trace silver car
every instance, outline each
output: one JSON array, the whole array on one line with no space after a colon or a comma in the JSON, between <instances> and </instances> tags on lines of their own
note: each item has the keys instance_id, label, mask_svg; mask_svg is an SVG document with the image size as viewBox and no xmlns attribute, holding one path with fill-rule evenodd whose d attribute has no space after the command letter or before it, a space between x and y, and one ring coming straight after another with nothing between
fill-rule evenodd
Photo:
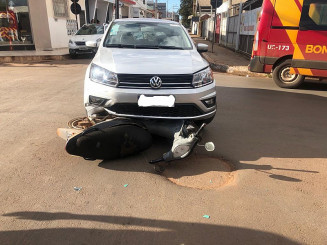
<instances>
[{"instance_id":1,"label":"silver car","mask_svg":"<svg viewBox=\"0 0 327 245\"><path fill-rule=\"evenodd\" d=\"M69 46L69 52L71 57L74 58L79 54L95 53L96 52L96 48L91 47L87 47L86 44L87 41L97 41L99 44L104 33L105 27L104 25L100 25L90 24L88 25L84 25L77 31L75 35L73 35L69 41L68 48Z\"/></svg>"},{"instance_id":2,"label":"silver car","mask_svg":"<svg viewBox=\"0 0 327 245\"><path fill-rule=\"evenodd\" d=\"M207 51L208 46L204 44L194 45L185 28L176 22L164 20L150 19L119 19L111 23L98 47L98 51L86 71L84 93L84 103L88 116L92 117L104 110L111 115L135 118L174 119L190 119L196 121L210 123L214 117L216 112L216 95L215 82L209 65L201 56L199 52ZM89 41L85 44L90 47L97 47L96 42Z\"/></svg>"}]
</instances>

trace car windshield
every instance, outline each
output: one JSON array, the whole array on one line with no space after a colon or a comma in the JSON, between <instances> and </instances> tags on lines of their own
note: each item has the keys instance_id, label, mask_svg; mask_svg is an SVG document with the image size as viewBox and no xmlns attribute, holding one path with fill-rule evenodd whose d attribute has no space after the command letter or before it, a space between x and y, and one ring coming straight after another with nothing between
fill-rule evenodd
<instances>
[{"instance_id":1,"label":"car windshield","mask_svg":"<svg viewBox=\"0 0 327 245\"><path fill-rule=\"evenodd\" d=\"M86 25L82 26L77 32L76 35L90 35L103 34L104 32L104 26L98 25Z\"/></svg>"},{"instance_id":2,"label":"car windshield","mask_svg":"<svg viewBox=\"0 0 327 245\"><path fill-rule=\"evenodd\" d=\"M104 42L104 47L129 48L154 49L192 49L192 45L186 33L178 23L168 23L146 22L139 22L124 21L120 22L116 22L112 24Z\"/></svg>"}]
</instances>

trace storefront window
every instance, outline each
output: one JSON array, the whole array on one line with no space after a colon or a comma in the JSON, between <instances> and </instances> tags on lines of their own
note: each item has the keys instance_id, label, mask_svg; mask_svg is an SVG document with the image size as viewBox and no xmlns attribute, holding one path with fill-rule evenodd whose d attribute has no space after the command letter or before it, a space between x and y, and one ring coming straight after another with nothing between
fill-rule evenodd
<instances>
[{"instance_id":1,"label":"storefront window","mask_svg":"<svg viewBox=\"0 0 327 245\"><path fill-rule=\"evenodd\" d=\"M34 48L33 43L29 14L28 0L0 0L0 50L10 50L21 49L21 50Z\"/></svg>"}]
</instances>

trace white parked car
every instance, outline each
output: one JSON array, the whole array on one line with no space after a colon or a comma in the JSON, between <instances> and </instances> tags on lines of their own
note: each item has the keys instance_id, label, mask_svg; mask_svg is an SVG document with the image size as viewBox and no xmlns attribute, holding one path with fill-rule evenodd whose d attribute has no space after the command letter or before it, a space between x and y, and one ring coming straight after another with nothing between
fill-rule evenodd
<instances>
[{"instance_id":1,"label":"white parked car","mask_svg":"<svg viewBox=\"0 0 327 245\"><path fill-rule=\"evenodd\" d=\"M75 34L69 41L69 52L71 57L74 58L79 54L94 53L96 53L97 49L96 47L94 48L87 47L86 44L87 41L94 41L98 43L100 43L102 37L104 33L105 26L101 25L91 24L87 24L89 25L83 25Z\"/></svg>"},{"instance_id":2,"label":"white parked car","mask_svg":"<svg viewBox=\"0 0 327 245\"><path fill-rule=\"evenodd\" d=\"M105 112L113 115L126 117L139 118L170 119L190 119L196 121L210 123L214 117L216 112L216 88L212 72L207 61L202 58L199 52L204 52L208 50L208 46L204 44L195 45L192 41L185 28L176 22L166 20L150 19L120 19L112 22L99 45L97 53L86 71L84 93L84 104L89 117L94 117L99 113ZM96 41L89 41L86 45L90 47L97 47Z\"/></svg>"}]
</instances>

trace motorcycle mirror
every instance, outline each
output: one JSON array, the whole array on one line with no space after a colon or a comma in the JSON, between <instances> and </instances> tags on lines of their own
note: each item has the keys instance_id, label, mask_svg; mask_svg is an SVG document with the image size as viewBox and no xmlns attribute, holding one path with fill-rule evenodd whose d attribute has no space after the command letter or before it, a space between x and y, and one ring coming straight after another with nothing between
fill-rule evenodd
<instances>
[{"instance_id":1,"label":"motorcycle mirror","mask_svg":"<svg viewBox=\"0 0 327 245\"><path fill-rule=\"evenodd\" d=\"M214 151L215 150L215 146L213 142L207 142L205 145L205 149L209 152Z\"/></svg>"}]
</instances>

